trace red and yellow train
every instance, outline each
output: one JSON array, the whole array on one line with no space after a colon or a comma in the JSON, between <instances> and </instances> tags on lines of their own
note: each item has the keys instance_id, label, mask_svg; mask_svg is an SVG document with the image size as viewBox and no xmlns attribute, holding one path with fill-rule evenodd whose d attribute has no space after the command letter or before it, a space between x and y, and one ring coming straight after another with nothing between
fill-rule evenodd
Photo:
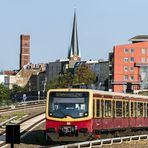
<instances>
[{"instance_id":1,"label":"red and yellow train","mask_svg":"<svg viewBox=\"0 0 148 148\"><path fill-rule=\"evenodd\" d=\"M83 141L88 140L94 138L99 138L105 135L115 134L130 133L137 131L147 132L148 128L148 97L144 96L127 94L118 93L101 91L96 90L84 89L78 89L68 88L66 89L53 89L49 90L47 94L46 111L46 139L54 141Z\"/></svg>"}]
</instances>

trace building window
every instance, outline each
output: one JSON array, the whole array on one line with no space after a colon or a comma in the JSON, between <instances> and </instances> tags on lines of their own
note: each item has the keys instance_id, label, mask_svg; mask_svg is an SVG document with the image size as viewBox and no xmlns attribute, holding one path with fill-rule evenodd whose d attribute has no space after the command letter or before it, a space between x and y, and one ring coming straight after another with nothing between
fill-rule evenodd
<instances>
[{"instance_id":1,"label":"building window","mask_svg":"<svg viewBox=\"0 0 148 148\"><path fill-rule=\"evenodd\" d=\"M124 58L124 62L128 62L128 58Z\"/></svg>"},{"instance_id":2,"label":"building window","mask_svg":"<svg viewBox=\"0 0 148 148\"><path fill-rule=\"evenodd\" d=\"M130 80L133 81L134 80L134 76L130 76Z\"/></svg>"},{"instance_id":3,"label":"building window","mask_svg":"<svg viewBox=\"0 0 148 148\"><path fill-rule=\"evenodd\" d=\"M142 59L141 57L141 62L146 62L147 59L143 57Z\"/></svg>"},{"instance_id":4,"label":"building window","mask_svg":"<svg viewBox=\"0 0 148 148\"><path fill-rule=\"evenodd\" d=\"M125 55L126 54L128 53L128 49L126 47L124 50Z\"/></svg>"},{"instance_id":5,"label":"building window","mask_svg":"<svg viewBox=\"0 0 148 148\"><path fill-rule=\"evenodd\" d=\"M124 66L124 71L128 71L128 66Z\"/></svg>"},{"instance_id":6,"label":"building window","mask_svg":"<svg viewBox=\"0 0 148 148\"><path fill-rule=\"evenodd\" d=\"M134 51L133 47L130 51L131 55L132 53L133 55Z\"/></svg>"},{"instance_id":7,"label":"building window","mask_svg":"<svg viewBox=\"0 0 148 148\"><path fill-rule=\"evenodd\" d=\"M124 78L124 80L128 80L128 75L125 75Z\"/></svg>"},{"instance_id":8,"label":"building window","mask_svg":"<svg viewBox=\"0 0 148 148\"><path fill-rule=\"evenodd\" d=\"M130 62L134 62L134 57L131 57L130 60Z\"/></svg>"},{"instance_id":9,"label":"building window","mask_svg":"<svg viewBox=\"0 0 148 148\"><path fill-rule=\"evenodd\" d=\"M142 54L146 54L146 49L144 48L141 49Z\"/></svg>"},{"instance_id":10,"label":"building window","mask_svg":"<svg viewBox=\"0 0 148 148\"><path fill-rule=\"evenodd\" d=\"M130 71L134 71L134 67L130 67Z\"/></svg>"}]
</instances>

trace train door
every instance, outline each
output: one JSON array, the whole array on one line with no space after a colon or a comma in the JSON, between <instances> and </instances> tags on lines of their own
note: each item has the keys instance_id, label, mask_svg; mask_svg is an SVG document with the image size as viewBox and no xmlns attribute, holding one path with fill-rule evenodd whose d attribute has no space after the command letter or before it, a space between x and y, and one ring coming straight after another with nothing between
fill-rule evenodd
<instances>
[{"instance_id":1,"label":"train door","mask_svg":"<svg viewBox=\"0 0 148 148\"><path fill-rule=\"evenodd\" d=\"M94 117L93 122L93 128L96 132L98 129L98 131L103 127L102 120L102 99L100 98L94 98L94 105L93 112L94 116L93 119Z\"/></svg>"}]
</instances>

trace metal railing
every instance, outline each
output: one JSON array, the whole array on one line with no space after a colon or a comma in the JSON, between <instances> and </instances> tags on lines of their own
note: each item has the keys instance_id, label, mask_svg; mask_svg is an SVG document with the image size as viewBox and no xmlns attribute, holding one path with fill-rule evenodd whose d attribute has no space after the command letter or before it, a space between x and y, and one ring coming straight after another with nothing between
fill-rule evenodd
<instances>
[{"instance_id":1,"label":"metal railing","mask_svg":"<svg viewBox=\"0 0 148 148\"><path fill-rule=\"evenodd\" d=\"M137 135L133 136L120 137L114 138L102 139L91 141L89 141L77 143L72 144L64 145L53 147L50 148L73 148L73 147L77 148L75 147L80 148L84 147L87 148L91 148L95 147L95 148L104 146L105 145L120 144L125 141L129 141L130 142L134 140L138 140L136 141L142 140L146 140L148 139L148 135Z\"/></svg>"}]
</instances>

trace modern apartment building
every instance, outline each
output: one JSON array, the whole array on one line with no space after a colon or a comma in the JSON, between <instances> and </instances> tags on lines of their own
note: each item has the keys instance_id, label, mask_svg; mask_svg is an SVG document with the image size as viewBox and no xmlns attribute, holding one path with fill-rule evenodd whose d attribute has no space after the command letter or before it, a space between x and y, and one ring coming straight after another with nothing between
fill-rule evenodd
<instances>
[{"instance_id":1,"label":"modern apartment building","mask_svg":"<svg viewBox=\"0 0 148 148\"><path fill-rule=\"evenodd\" d=\"M133 37L129 41L133 42L130 44L118 45L114 46L113 53L110 53L109 56L109 67L110 71L109 76L110 89L115 92L125 92L127 87L127 83L131 83L132 85L132 89L135 90L144 89L148 88L148 82L147 84L148 76L148 35L141 35Z\"/></svg>"}]
</instances>

